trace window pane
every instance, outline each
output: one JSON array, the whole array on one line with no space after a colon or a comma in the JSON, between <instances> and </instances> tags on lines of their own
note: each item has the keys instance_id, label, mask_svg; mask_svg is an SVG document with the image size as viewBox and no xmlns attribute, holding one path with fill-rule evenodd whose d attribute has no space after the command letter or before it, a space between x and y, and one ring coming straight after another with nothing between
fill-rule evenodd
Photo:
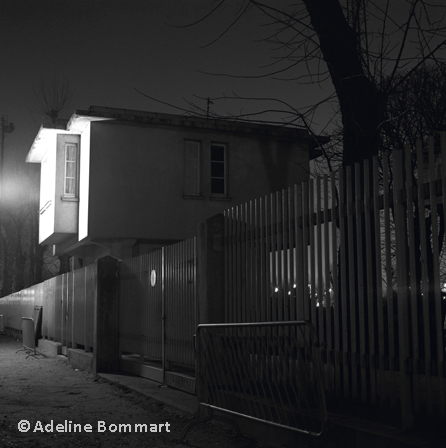
<instances>
[{"instance_id":1,"label":"window pane","mask_svg":"<svg viewBox=\"0 0 446 448\"><path fill-rule=\"evenodd\" d=\"M70 195L74 195L75 193L75 179L66 178L65 190L65 194Z\"/></svg>"},{"instance_id":2,"label":"window pane","mask_svg":"<svg viewBox=\"0 0 446 448\"><path fill-rule=\"evenodd\" d=\"M212 178L211 181L211 193L216 194L225 194L225 184L224 179L214 178Z\"/></svg>"},{"instance_id":3,"label":"window pane","mask_svg":"<svg viewBox=\"0 0 446 448\"><path fill-rule=\"evenodd\" d=\"M75 197L77 193L77 144L65 144L65 168L64 191L64 195L71 197Z\"/></svg>"},{"instance_id":4,"label":"window pane","mask_svg":"<svg viewBox=\"0 0 446 448\"><path fill-rule=\"evenodd\" d=\"M76 158L76 146L74 145L67 145L66 150L66 160L75 162Z\"/></svg>"},{"instance_id":5,"label":"window pane","mask_svg":"<svg viewBox=\"0 0 446 448\"><path fill-rule=\"evenodd\" d=\"M224 163L218 162L211 162L211 176L214 177L219 177L223 178L224 176Z\"/></svg>"},{"instance_id":6,"label":"window pane","mask_svg":"<svg viewBox=\"0 0 446 448\"><path fill-rule=\"evenodd\" d=\"M216 145L212 145L211 148L211 160L214 161L219 161L224 162L224 153L225 148L224 146Z\"/></svg>"},{"instance_id":7,"label":"window pane","mask_svg":"<svg viewBox=\"0 0 446 448\"><path fill-rule=\"evenodd\" d=\"M66 165L66 177L74 178L75 177L76 165L74 162L67 162Z\"/></svg>"}]
</instances>

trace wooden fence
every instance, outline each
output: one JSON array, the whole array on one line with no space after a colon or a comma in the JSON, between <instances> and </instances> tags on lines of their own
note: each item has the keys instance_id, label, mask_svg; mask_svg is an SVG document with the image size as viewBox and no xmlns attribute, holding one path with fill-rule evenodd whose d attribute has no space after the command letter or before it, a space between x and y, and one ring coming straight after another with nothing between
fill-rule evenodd
<instances>
[{"instance_id":1,"label":"wooden fence","mask_svg":"<svg viewBox=\"0 0 446 448\"><path fill-rule=\"evenodd\" d=\"M43 306L41 334L42 338L61 343L63 347L83 349L88 352L93 351L94 341L94 310L96 271L96 265L92 265L50 279L3 298L0 301L0 314L4 314L4 324L6 329L21 331L22 325L22 317L32 317L34 306Z\"/></svg>"},{"instance_id":2,"label":"wooden fence","mask_svg":"<svg viewBox=\"0 0 446 448\"><path fill-rule=\"evenodd\" d=\"M424 415L445 417L445 359L444 326L445 310L440 283L445 280L441 262L445 220L443 193L446 188L446 163L441 166L439 162L446 159L446 140L443 134L439 151L432 136L424 147L421 141L415 150L408 148L341 170L228 210L226 215L226 322L242 322L292 320L309 320L316 326L323 351L326 393L338 405L342 401L361 403L363 409L380 410L381 416L388 409L400 411L402 425L410 425L414 418Z\"/></svg>"},{"instance_id":3,"label":"wooden fence","mask_svg":"<svg viewBox=\"0 0 446 448\"><path fill-rule=\"evenodd\" d=\"M440 285L446 281L444 263L446 164L446 138L443 134L438 148L432 136L424 146L421 141L415 149L408 148L350 167L230 209L225 214L224 265L210 276L225 276L224 321L230 323L308 320L316 327L323 354L324 378L328 407L344 402L360 404L360 409L380 410L380 415L385 416L385 410L399 411L403 425L410 425L414 418L446 416L445 342L444 337L445 304ZM194 383L181 384L181 378L192 378L195 362L193 339L197 323L197 245L196 238L120 263L119 332L119 351L123 360L138 366L138 374L145 367L161 368L160 381L190 391L194 391ZM94 346L93 325L96 267L92 265L74 272L57 277L0 300L0 309L6 328L21 329L21 317L31 316L34 305L43 305L42 337L88 351ZM213 285L209 279L198 300L213 302L212 294L206 293Z\"/></svg>"}]
</instances>

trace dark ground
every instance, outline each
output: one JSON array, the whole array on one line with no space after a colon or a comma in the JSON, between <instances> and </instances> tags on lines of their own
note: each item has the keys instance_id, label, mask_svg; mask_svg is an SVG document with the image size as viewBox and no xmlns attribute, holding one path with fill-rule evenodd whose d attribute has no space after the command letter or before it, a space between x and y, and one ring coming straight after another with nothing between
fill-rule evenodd
<instances>
[{"instance_id":1,"label":"dark ground","mask_svg":"<svg viewBox=\"0 0 446 448\"><path fill-rule=\"evenodd\" d=\"M193 416L154 399L137 393L125 387L117 385L75 369L62 358L28 357L24 351L16 353L22 346L22 342L12 335L0 335L0 447L162 447L178 447L182 446L234 448L255 447L263 448L278 446L242 436L237 436L231 426L215 421L200 424L189 431L185 445L180 443L181 433L186 424L193 420ZM158 432L135 433L135 424L154 424ZM118 424L130 424L131 432L120 432ZM20 432L18 428L20 422L26 426L29 421L30 429L26 432ZM74 432L74 424L82 424L82 431ZM104 422L101 427L107 430L98 432L98 422ZM85 432L85 425L91 425L92 432ZM56 425L61 425L62 432L57 431ZM165 431L168 422L170 432Z\"/></svg>"},{"instance_id":2,"label":"dark ground","mask_svg":"<svg viewBox=\"0 0 446 448\"><path fill-rule=\"evenodd\" d=\"M215 420L194 426L187 434L185 443L180 443L181 434L187 424L196 420L193 415L178 408L189 409L171 400L167 402L179 407L174 407L155 399L167 394L154 382L149 393L136 391L139 387L131 387L134 382L127 382L128 387L106 378L119 375L104 375L104 379L81 371L72 367L64 357L28 357L24 351L15 352L23 347L21 340L10 334L0 336L0 447L33 447L37 448L70 447L78 448L83 447L167 447L272 448L280 446L302 448L308 447L327 448L403 448L412 447L441 448L446 447L446 423L419 431L402 432L394 428L373 426L370 422L343 416L330 414L328 428L320 439L304 436L288 438L286 444L272 430L268 433L253 431L254 438L238 435L230 425ZM148 432L136 432L135 424L147 424ZM19 423L30 428L23 433L18 429ZM127 433L119 424L128 424ZM157 432L150 432L151 424L156 428ZM86 431L85 425L91 425L91 432ZM75 431L75 425L81 425L81 430ZM167 422L169 431L165 431Z\"/></svg>"}]
</instances>

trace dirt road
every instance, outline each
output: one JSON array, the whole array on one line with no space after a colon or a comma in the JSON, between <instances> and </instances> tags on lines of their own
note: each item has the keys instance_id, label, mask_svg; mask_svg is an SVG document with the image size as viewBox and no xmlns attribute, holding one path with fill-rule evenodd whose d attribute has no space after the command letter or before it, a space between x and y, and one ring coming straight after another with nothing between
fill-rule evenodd
<instances>
[{"instance_id":1,"label":"dirt road","mask_svg":"<svg viewBox=\"0 0 446 448\"><path fill-rule=\"evenodd\" d=\"M39 359L27 358L25 352L16 353L23 344L11 335L1 335L0 340L0 447L9 447L184 447L180 442L181 431L193 416L121 386L115 385L74 368L63 359L39 357ZM244 448L251 447L265 448L275 446L241 436L237 436L230 426L213 421L198 425L188 433L186 445L196 447Z\"/></svg>"}]
</instances>

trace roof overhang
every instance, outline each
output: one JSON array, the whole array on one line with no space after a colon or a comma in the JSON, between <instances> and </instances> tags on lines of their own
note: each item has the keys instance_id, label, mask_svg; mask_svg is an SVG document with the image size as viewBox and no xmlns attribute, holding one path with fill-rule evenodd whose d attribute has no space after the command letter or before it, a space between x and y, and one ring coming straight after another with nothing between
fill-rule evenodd
<instances>
[{"instance_id":1,"label":"roof overhang","mask_svg":"<svg viewBox=\"0 0 446 448\"><path fill-rule=\"evenodd\" d=\"M112 120L114 119L110 117L100 116L96 116L92 115L85 111L76 110L71 117L67 125L67 129L72 133L82 133L85 129L91 122L98 121L103 121Z\"/></svg>"},{"instance_id":2,"label":"roof overhang","mask_svg":"<svg viewBox=\"0 0 446 448\"><path fill-rule=\"evenodd\" d=\"M72 134L72 132L62 129L52 128L42 125L39 130L36 136L29 152L26 158L26 162L33 163L40 163L44 157L48 149L52 145L56 144L58 134Z\"/></svg>"},{"instance_id":3,"label":"roof overhang","mask_svg":"<svg viewBox=\"0 0 446 448\"><path fill-rule=\"evenodd\" d=\"M72 116L66 125L66 129L62 129L57 127L51 127L44 125L41 126L36 136L29 152L26 158L26 162L31 163L41 163L48 149L53 145L57 144L57 135L62 134L81 134L91 121L100 121L109 120L112 118L104 117L98 117L87 115L87 113L82 113L82 111L76 111Z\"/></svg>"},{"instance_id":4,"label":"roof overhang","mask_svg":"<svg viewBox=\"0 0 446 448\"><path fill-rule=\"evenodd\" d=\"M306 129L301 129L284 126L277 126L247 122L239 122L231 120L215 119L208 119L200 117L165 114L103 107L92 106L86 111L76 109L67 124L65 129L52 128L42 125L25 160L32 163L40 163L51 144L55 144L57 140L57 134L82 134L91 122L102 121L117 121L143 125L178 126L182 127L204 129L252 134L261 137L269 137L286 139L290 141L305 141L309 144L310 160L320 156L322 152L317 148L331 140L327 137L310 135Z\"/></svg>"}]
</instances>

